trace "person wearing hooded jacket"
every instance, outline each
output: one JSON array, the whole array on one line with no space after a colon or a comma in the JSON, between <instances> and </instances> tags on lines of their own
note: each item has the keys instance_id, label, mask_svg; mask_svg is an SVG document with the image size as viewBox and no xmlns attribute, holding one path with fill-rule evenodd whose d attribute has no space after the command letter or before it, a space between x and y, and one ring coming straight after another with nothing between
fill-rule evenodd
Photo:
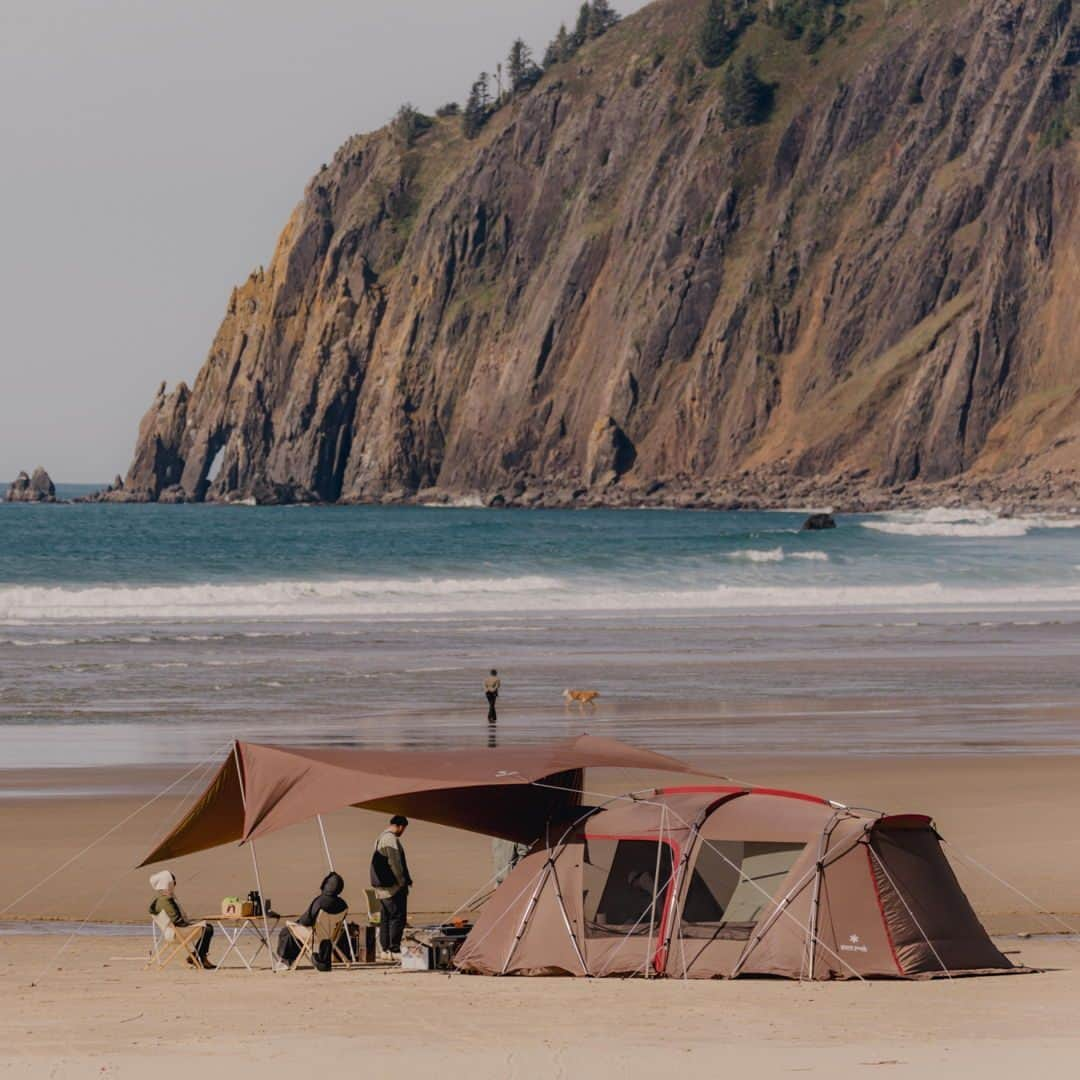
<instances>
[{"instance_id":1,"label":"person wearing hooded jacket","mask_svg":"<svg viewBox=\"0 0 1080 1080\"><path fill-rule=\"evenodd\" d=\"M149 911L152 916L163 913L174 927L184 927L192 925L175 894L176 878L170 870L162 870L150 876L150 884L157 894L149 907ZM207 923L195 948L201 967L206 970L213 970L215 966L207 959L214 928ZM189 966L196 966L190 955L187 959Z\"/></svg>"},{"instance_id":2,"label":"person wearing hooded jacket","mask_svg":"<svg viewBox=\"0 0 1080 1080\"><path fill-rule=\"evenodd\" d=\"M330 872L323 880L320 886L320 892L309 905L305 912L295 920L296 924L306 927L314 927L318 914L324 911L331 915L336 915L346 911L348 906L341 894L344 888L343 878L335 872ZM278 937L278 956L287 963L292 964L299 952L299 947L287 928L283 928ZM330 971L332 962L332 951L330 941L320 943L318 952L313 954L313 963L316 969L322 971Z\"/></svg>"}]
</instances>

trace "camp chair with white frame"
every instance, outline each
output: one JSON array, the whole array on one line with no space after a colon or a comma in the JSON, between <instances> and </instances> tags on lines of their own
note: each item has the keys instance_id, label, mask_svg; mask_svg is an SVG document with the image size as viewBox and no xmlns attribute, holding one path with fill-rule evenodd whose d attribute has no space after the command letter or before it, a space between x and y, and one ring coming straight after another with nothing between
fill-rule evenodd
<instances>
[{"instance_id":1,"label":"camp chair with white frame","mask_svg":"<svg viewBox=\"0 0 1080 1080\"><path fill-rule=\"evenodd\" d=\"M152 916L153 945L147 967L154 966L164 968L180 955L184 956L197 967L205 968L197 948L202 935L208 925L205 921L183 926L176 926L164 912L159 912Z\"/></svg>"},{"instance_id":2,"label":"camp chair with white frame","mask_svg":"<svg viewBox=\"0 0 1080 1080\"><path fill-rule=\"evenodd\" d=\"M286 926L291 936L301 949L288 970L296 970L305 957L314 968L313 952L325 941L330 941L332 960L344 966L350 966L350 961L342 952L338 945L338 940L347 920L348 909L338 914L331 914L325 911L318 911L314 927L307 927L292 921L287 921Z\"/></svg>"},{"instance_id":3,"label":"camp chair with white frame","mask_svg":"<svg viewBox=\"0 0 1080 1080\"><path fill-rule=\"evenodd\" d=\"M368 925L377 926L381 923L381 905L376 895L374 888L364 888L364 893L367 906L367 915Z\"/></svg>"}]
</instances>

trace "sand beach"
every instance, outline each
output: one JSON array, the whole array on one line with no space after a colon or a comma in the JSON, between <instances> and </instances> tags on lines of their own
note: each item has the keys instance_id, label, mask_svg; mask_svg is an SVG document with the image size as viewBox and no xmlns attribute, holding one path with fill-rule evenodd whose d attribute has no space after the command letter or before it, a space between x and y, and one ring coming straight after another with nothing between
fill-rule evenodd
<instances>
[{"instance_id":1,"label":"sand beach","mask_svg":"<svg viewBox=\"0 0 1080 1080\"><path fill-rule=\"evenodd\" d=\"M130 869L180 808L180 798L164 798L94 848L91 854L16 907L0 936L0 1034L5 1046L4 1076L188 1075L193 1067L243 1075L293 1076L353 1059L373 1076L436 1069L444 1076L651 1075L661 1067L689 1077L714 1075L719 1064L777 1076L795 1072L823 1075L1011 1075L1034 1059L1044 1076L1073 1076L1080 1040L1074 1019L1080 1003L1080 941L1046 933L1056 924L955 854L952 865L987 926L1014 963L1045 969L1040 974L902 983L801 984L779 980L691 983L633 980L501 979L392 970L316 972L145 970L147 873ZM1065 922L1080 926L1080 844L1067 826L1080 810L1075 759L1067 757L855 758L741 756L699 765L755 782L822 792L853 804L932 812L946 841L1044 903ZM49 797L38 786L35 796L0 801L7 893L19 893L147 800L145 794ZM413 921L420 922L454 910L490 872L490 845L483 837L416 822L408 837L415 889ZM301 909L325 867L317 831L300 826L266 838L257 848L266 891L281 912ZM248 851L229 846L172 863L188 910L213 912L221 897L247 888L252 877ZM382 823L378 815L348 810L325 819L335 862L347 882L364 881L369 841ZM171 777L162 769L85 771L82 787L145 789ZM589 784L616 791L631 778L598 770ZM135 924L139 930L70 929L88 914L94 923ZM643 776L640 785L662 782L661 776Z\"/></svg>"}]
</instances>

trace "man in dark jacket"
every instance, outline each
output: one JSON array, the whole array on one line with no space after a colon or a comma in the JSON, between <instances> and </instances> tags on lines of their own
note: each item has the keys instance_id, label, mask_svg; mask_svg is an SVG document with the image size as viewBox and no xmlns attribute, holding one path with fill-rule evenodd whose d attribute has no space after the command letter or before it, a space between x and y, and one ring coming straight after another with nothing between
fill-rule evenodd
<instances>
[{"instance_id":1,"label":"man in dark jacket","mask_svg":"<svg viewBox=\"0 0 1080 1080\"><path fill-rule=\"evenodd\" d=\"M413 883L400 839L409 823L407 818L396 814L376 842L371 861L371 883L380 902L380 945L382 952L396 958L400 953L401 940L407 917L408 892Z\"/></svg>"},{"instance_id":2,"label":"man in dark jacket","mask_svg":"<svg viewBox=\"0 0 1080 1080\"><path fill-rule=\"evenodd\" d=\"M335 872L331 872L322 881L319 894L311 903L305 912L295 920L297 924L306 927L314 927L319 913L324 911L331 915L337 915L347 910L347 904L341 896L344 886L343 878ZM299 953L299 947L287 928L283 928L278 938L278 955L285 962L291 964ZM331 971L332 950L330 941L320 943L318 951L313 953L313 966L320 971Z\"/></svg>"}]
</instances>

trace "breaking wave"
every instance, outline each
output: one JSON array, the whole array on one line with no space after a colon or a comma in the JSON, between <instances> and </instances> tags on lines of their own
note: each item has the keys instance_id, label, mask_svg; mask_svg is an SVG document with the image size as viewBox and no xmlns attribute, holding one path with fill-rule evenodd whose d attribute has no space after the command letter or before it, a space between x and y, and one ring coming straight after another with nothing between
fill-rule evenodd
<instances>
[{"instance_id":1,"label":"breaking wave","mask_svg":"<svg viewBox=\"0 0 1080 1080\"><path fill-rule=\"evenodd\" d=\"M900 511L884 514L880 518L861 522L863 528L896 535L965 538L1016 538L1028 535L1032 530L1070 528L1080 527L1080 517L1055 517L1044 515L1005 517L988 510L936 508L924 511Z\"/></svg>"},{"instance_id":2,"label":"breaking wave","mask_svg":"<svg viewBox=\"0 0 1080 1080\"><path fill-rule=\"evenodd\" d=\"M827 562L830 557L826 552L819 551L797 552L785 552L781 546L773 549L742 549L728 553L727 558L758 563L781 562L788 558Z\"/></svg>"},{"instance_id":3,"label":"breaking wave","mask_svg":"<svg viewBox=\"0 0 1080 1080\"><path fill-rule=\"evenodd\" d=\"M982 610L1028 606L1059 609L1080 607L1080 585L1013 585L967 587L928 583L906 585L780 584L721 584L705 581L697 587L658 578L559 578L524 574L518 577L458 579L367 579L312 582L282 580L250 584L55 588L20 586L0 588L0 624L19 625L84 622L222 620L237 622L272 619L283 621L389 618L544 615L549 614L587 616L592 614L673 611L690 612L896 610ZM11 637L7 644L23 643Z\"/></svg>"},{"instance_id":4,"label":"breaking wave","mask_svg":"<svg viewBox=\"0 0 1080 1080\"><path fill-rule=\"evenodd\" d=\"M780 562L786 557L782 548L778 547L769 550L752 549L738 550L728 553L728 558L753 562Z\"/></svg>"}]
</instances>

